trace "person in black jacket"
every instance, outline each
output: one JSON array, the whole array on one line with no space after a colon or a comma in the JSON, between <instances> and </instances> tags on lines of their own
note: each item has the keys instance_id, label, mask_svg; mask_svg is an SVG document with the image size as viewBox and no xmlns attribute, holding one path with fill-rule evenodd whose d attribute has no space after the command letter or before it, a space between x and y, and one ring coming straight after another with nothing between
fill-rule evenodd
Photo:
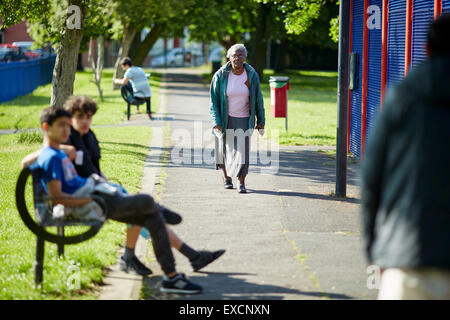
<instances>
[{"instance_id":1,"label":"person in black jacket","mask_svg":"<svg viewBox=\"0 0 450 320\"><path fill-rule=\"evenodd\" d=\"M412 69L404 81L388 91L383 108L379 114L369 139L362 165L361 187L362 217L365 247L369 263L379 267L382 272L378 299L450 299L450 150L448 146L450 135L450 15L443 15L431 23L428 33L427 43L428 61Z\"/></svg>"}]
</instances>

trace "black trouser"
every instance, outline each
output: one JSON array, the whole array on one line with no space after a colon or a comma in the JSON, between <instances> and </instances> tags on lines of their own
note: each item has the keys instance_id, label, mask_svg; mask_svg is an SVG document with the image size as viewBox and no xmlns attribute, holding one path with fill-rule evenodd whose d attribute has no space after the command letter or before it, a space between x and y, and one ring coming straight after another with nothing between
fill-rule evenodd
<instances>
[{"instance_id":1,"label":"black trouser","mask_svg":"<svg viewBox=\"0 0 450 320\"><path fill-rule=\"evenodd\" d=\"M121 85L120 89L121 89L122 94L128 95L127 93L130 93L129 94L133 100L142 100L146 102L147 112L147 113L151 113L151 97L142 98L140 97L135 97L133 93L133 89L131 83L129 82L125 85ZM132 102L130 101L129 101L130 103Z\"/></svg>"},{"instance_id":2,"label":"black trouser","mask_svg":"<svg viewBox=\"0 0 450 320\"><path fill-rule=\"evenodd\" d=\"M107 217L113 220L130 224L146 227L150 232L155 255L164 273L169 274L175 272L175 262L166 228L165 221L160 211L160 207L151 196L145 194L125 195L109 195L101 193L94 193L103 198L105 202L107 213Z\"/></svg>"}]
</instances>

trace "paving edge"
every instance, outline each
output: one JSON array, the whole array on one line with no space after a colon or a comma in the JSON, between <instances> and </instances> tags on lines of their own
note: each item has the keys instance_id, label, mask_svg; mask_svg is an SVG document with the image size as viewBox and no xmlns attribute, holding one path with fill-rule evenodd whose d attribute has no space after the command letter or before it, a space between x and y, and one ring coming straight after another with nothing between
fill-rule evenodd
<instances>
[{"instance_id":1,"label":"paving edge","mask_svg":"<svg viewBox=\"0 0 450 320\"><path fill-rule=\"evenodd\" d=\"M140 299L143 276L129 274L120 270L118 262L111 267L107 275L104 276L99 300L136 300ZM164 154L164 141L165 125L158 127L152 127L152 137L149 152L144 163L143 176L141 182L141 192L149 194L153 193L161 171L161 160ZM139 239L136 245L135 251L136 255L141 261L145 261L148 248L148 240L139 235ZM160 108L158 114L166 115L167 107L167 91L164 85L166 82L166 76L163 72L160 93ZM121 248L118 252L118 257L122 256L124 248Z\"/></svg>"}]
</instances>

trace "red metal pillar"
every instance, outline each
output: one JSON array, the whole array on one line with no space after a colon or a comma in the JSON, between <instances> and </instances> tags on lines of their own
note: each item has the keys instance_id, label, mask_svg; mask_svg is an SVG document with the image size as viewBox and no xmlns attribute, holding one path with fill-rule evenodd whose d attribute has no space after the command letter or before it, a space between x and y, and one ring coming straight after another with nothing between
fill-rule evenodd
<instances>
[{"instance_id":1,"label":"red metal pillar","mask_svg":"<svg viewBox=\"0 0 450 320\"><path fill-rule=\"evenodd\" d=\"M351 113L351 104L352 106L351 99L351 90L349 90L348 95L348 112L347 123L348 127L347 132L347 153L351 152L350 151L350 143ZM350 12L349 17L350 15L349 24L349 56L351 56L352 50L352 32L353 12L353 0L350 0Z\"/></svg>"},{"instance_id":2,"label":"red metal pillar","mask_svg":"<svg viewBox=\"0 0 450 320\"><path fill-rule=\"evenodd\" d=\"M412 37L412 29L413 7L413 0L407 0L406 17L406 25L405 46L405 76L406 76L410 68L411 64L411 59Z\"/></svg>"},{"instance_id":3,"label":"red metal pillar","mask_svg":"<svg viewBox=\"0 0 450 320\"><path fill-rule=\"evenodd\" d=\"M435 19L441 15L442 11L442 0L435 0L434 3L434 19Z\"/></svg>"},{"instance_id":4,"label":"red metal pillar","mask_svg":"<svg viewBox=\"0 0 450 320\"><path fill-rule=\"evenodd\" d=\"M368 71L368 27L367 25L368 15L367 11L369 6L369 0L364 0L364 9L363 32L363 44L362 79L362 94L361 117L361 161L363 158L365 149L366 139L367 114L367 91L368 83L367 85Z\"/></svg>"},{"instance_id":5,"label":"red metal pillar","mask_svg":"<svg viewBox=\"0 0 450 320\"><path fill-rule=\"evenodd\" d=\"M382 30L382 50L381 73L381 85L380 104L380 108L382 108L384 100L385 92L387 84L387 60L388 38L388 23L389 7L388 0L383 0L383 7Z\"/></svg>"}]
</instances>

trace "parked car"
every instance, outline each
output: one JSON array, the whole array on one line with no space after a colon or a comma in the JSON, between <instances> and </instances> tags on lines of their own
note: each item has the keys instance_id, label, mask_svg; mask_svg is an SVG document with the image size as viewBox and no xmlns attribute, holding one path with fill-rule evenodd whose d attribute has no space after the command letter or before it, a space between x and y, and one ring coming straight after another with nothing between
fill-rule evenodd
<instances>
[{"instance_id":1,"label":"parked car","mask_svg":"<svg viewBox=\"0 0 450 320\"><path fill-rule=\"evenodd\" d=\"M167 53L167 67L180 67L184 66L185 58L191 56L191 52L189 50L185 50L184 53L182 48L174 48ZM166 60L165 59L164 54L156 56L151 60L150 66L153 67L164 67L165 65Z\"/></svg>"},{"instance_id":2,"label":"parked car","mask_svg":"<svg viewBox=\"0 0 450 320\"><path fill-rule=\"evenodd\" d=\"M0 62L9 62L20 61L24 61L28 60L28 57L27 57L22 49L18 47L11 44L0 44Z\"/></svg>"},{"instance_id":3,"label":"parked car","mask_svg":"<svg viewBox=\"0 0 450 320\"><path fill-rule=\"evenodd\" d=\"M33 44L33 41L22 41L18 42L14 42L11 44L21 49L24 54L29 58L27 59L34 59L42 56L42 53L40 49L32 50L31 48Z\"/></svg>"}]
</instances>

